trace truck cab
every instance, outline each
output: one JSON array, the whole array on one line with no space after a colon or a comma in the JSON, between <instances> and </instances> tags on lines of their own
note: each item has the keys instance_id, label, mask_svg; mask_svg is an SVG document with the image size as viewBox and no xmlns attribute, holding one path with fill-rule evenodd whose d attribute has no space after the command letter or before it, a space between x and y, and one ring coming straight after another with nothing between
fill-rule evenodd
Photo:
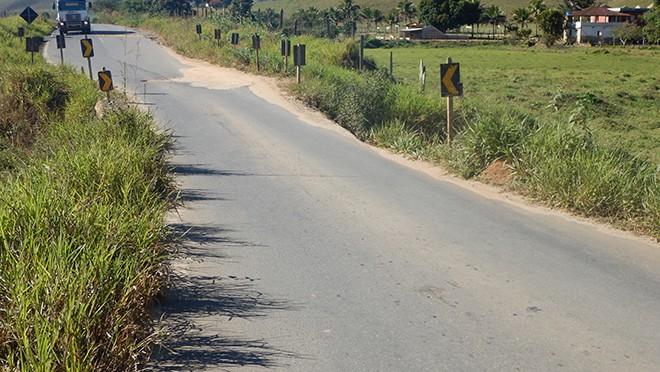
<instances>
[{"instance_id":1,"label":"truck cab","mask_svg":"<svg viewBox=\"0 0 660 372\"><path fill-rule=\"evenodd\" d=\"M89 13L89 9L91 9L92 3L85 0L53 0L53 7L57 12L56 21L57 19L58 27L63 33L67 33L70 31L79 31L85 34L91 33L91 23Z\"/></svg>"}]
</instances>

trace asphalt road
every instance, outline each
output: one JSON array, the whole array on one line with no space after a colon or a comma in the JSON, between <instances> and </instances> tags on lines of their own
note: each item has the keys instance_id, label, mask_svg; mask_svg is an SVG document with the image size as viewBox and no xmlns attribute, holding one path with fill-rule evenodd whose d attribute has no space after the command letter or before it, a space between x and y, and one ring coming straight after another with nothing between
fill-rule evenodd
<instances>
[{"instance_id":1,"label":"asphalt road","mask_svg":"<svg viewBox=\"0 0 660 372\"><path fill-rule=\"evenodd\" d=\"M123 28L95 25L93 72L104 66L112 71L115 84L139 95L161 124L173 131L177 146L172 160L185 206L171 217L173 228L184 234L181 252L174 260L173 290L162 303L162 324L169 333L149 369L172 371L279 369L301 371L563 370L653 371L660 367L660 246L541 209L526 208L499 198L488 197L396 162L341 132L308 123L289 111L254 94L249 88L208 89L181 79L186 66L152 41ZM76 35L67 37L66 60L77 68L88 69ZM53 40L44 51L53 62L60 62Z\"/></svg>"}]
</instances>

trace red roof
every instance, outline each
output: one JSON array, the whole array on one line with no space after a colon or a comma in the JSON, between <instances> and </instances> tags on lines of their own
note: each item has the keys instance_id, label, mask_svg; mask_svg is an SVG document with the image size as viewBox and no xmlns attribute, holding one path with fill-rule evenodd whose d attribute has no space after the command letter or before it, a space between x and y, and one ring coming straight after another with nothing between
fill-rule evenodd
<instances>
[{"instance_id":1,"label":"red roof","mask_svg":"<svg viewBox=\"0 0 660 372\"><path fill-rule=\"evenodd\" d=\"M578 17L602 16L628 16L628 14L612 11L605 7L591 7L586 9L578 11L572 12L569 16Z\"/></svg>"}]
</instances>

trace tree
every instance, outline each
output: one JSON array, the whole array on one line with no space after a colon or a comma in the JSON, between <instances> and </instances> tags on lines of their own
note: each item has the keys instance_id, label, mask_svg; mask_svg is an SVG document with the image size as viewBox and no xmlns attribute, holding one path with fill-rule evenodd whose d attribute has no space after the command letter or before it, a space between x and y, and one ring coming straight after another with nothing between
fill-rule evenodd
<instances>
[{"instance_id":1,"label":"tree","mask_svg":"<svg viewBox=\"0 0 660 372\"><path fill-rule=\"evenodd\" d=\"M474 36L475 25L478 25L482 18L484 10L484 8L480 1L481 0L464 0L467 16L465 20L465 25L471 25L472 29L472 36Z\"/></svg>"},{"instance_id":2,"label":"tree","mask_svg":"<svg viewBox=\"0 0 660 372\"><path fill-rule=\"evenodd\" d=\"M418 9L420 22L432 25L443 32L445 32L453 26L450 15L450 4L448 0L420 0Z\"/></svg>"},{"instance_id":3,"label":"tree","mask_svg":"<svg viewBox=\"0 0 660 372\"><path fill-rule=\"evenodd\" d=\"M516 23L520 26L520 29L524 29L528 23L532 21L532 15L531 11L527 8L524 7L520 7L515 9L512 11L512 21Z\"/></svg>"},{"instance_id":4,"label":"tree","mask_svg":"<svg viewBox=\"0 0 660 372\"><path fill-rule=\"evenodd\" d=\"M542 12L539 17L539 26L543 34L543 40L546 46L549 47L562 37L564 29L564 15L561 11L553 9L549 9Z\"/></svg>"},{"instance_id":5,"label":"tree","mask_svg":"<svg viewBox=\"0 0 660 372\"><path fill-rule=\"evenodd\" d=\"M241 21L245 18L251 18L251 11L253 3L253 0L232 0L231 4L229 8L232 15L237 19Z\"/></svg>"},{"instance_id":6,"label":"tree","mask_svg":"<svg viewBox=\"0 0 660 372\"><path fill-rule=\"evenodd\" d=\"M397 9L391 9L386 18L386 20L390 27L390 31L394 30L394 26L399 23L400 19L399 13Z\"/></svg>"},{"instance_id":7,"label":"tree","mask_svg":"<svg viewBox=\"0 0 660 372\"><path fill-rule=\"evenodd\" d=\"M326 36L330 38L334 38L339 32L338 27L338 22L340 22L342 18L341 12L335 7L331 7L321 11L322 16L325 24L326 30Z\"/></svg>"},{"instance_id":8,"label":"tree","mask_svg":"<svg viewBox=\"0 0 660 372\"><path fill-rule=\"evenodd\" d=\"M643 15L643 19L646 24L644 26L642 30L645 38L649 40L649 42L656 43L660 40L660 0L654 0L654 7Z\"/></svg>"},{"instance_id":9,"label":"tree","mask_svg":"<svg viewBox=\"0 0 660 372\"><path fill-rule=\"evenodd\" d=\"M368 21L367 23L369 26L369 22L371 22L371 19L374 8L368 7L363 7L362 10L362 17ZM368 32L369 28L367 25L367 30Z\"/></svg>"},{"instance_id":10,"label":"tree","mask_svg":"<svg viewBox=\"0 0 660 372\"><path fill-rule=\"evenodd\" d=\"M572 11L585 9L594 6L596 2L595 0L563 0L562 4L560 4L559 9L564 12L568 11Z\"/></svg>"},{"instance_id":11,"label":"tree","mask_svg":"<svg viewBox=\"0 0 660 372\"><path fill-rule=\"evenodd\" d=\"M417 9L413 3L408 0L402 0L398 3L397 8L401 17L406 23L406 24L410 24L413 18L417 16Z\"/></svg>"},{"instance_id":12,"label":"tree","mask_svg":"<svg viewBox=\"0 0 660 372\"><path fill-rule=\"evenodd\" d=\"M256 22L262 26L270 30L274 30L280 27L279 21L280 22L279 12L276 12L273 8L268 8L263 11L258 11L254 16Z\"/></svg>"},{"instance_id":13,"label":"tree","mask_svg":"<svg viewBox=\"0 0 660 372\"><path fill-rule=\"evenodd\" d=\"M353 3L353 0L344 0L338 9L340 11L344 25L345 31L353 37L355 34L357 22L361 15L360 10L360 6Z\"/></svg>"},{"instance_id":14,"label":"tree","mask_svg":"<svg viewBox=\"0 0 660 372\"><path fill-rule=\"evenodd\" d=\"M500 7L496 5L492 5L485 8L484 14L484 18L488 24L492 24L493 28L493 38L495 34L496 26L497 26L506 21L506 17Z\"/></svg>"},{"instance_id":15,"label":"tree","mask_svg":"<svg viewBox=\"0 0 660 372\"><path fill-rule=\"evenodd\" d=\"M535 35L538 35L538 20L541 13L547 9L547 7L543 0L531 0L530 5L530 10L532 14L533 19L536 26Z\"/></svg>"},{"instance_id":16,"label":"tree","mask_svg":"<svg viewBox=\"0 0 660 372\"><path fill-rule=\"evenodd\" d=\"M385 17L381 10L379 9L374 9L371 15L370 19L374 24L375 28L378 29L378 24L385 21Z\"/></svg>"},{"instance_id":17,"label":"tree","mask_svg":"<svg viewBox=\"0 0 660 372\"><path fill-rule=\"evenodd\" d=\"M612 35L614 39L618 39L624 46L628 41L634 42L643 39L644 35L642 27L634 23L625 23L627 24L617 27L612 30Z\"/></svg>"}]
</instances>

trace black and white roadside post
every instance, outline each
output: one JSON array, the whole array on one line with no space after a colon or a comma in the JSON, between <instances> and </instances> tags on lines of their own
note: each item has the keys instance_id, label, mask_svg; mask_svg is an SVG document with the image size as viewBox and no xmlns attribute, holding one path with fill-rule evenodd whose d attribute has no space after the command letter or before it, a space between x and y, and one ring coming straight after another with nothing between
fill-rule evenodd
<instances>
[{"instance_id":1,"label":"black and white roadside post","mask_svg":"<svg viewBox=\"0 0 660 372\"><path fill-rule=\"evenodd\" d=\"M220 45L221 37L221 30L219 29L215 29L214 32L214 38L215 38L217 42L217 43L218 48L221 44Z\"/></svg>"},{"instance_id":2,"label":"black and white roadside post","mask_svg":"<svg viewBox=\"0 0 660 372\"><path fill-rule=\"evenodd\" d=\"M294 64L296 67L296 82L299 84L301 81L301 66L306 65L306 46L303 44L299 44L294 46L294 51L293 49L294 57Z\"/></svg>"},{"instance_id":3,"label":"black and white roadside post","mask_svg":"<svg viewBox=\"0 0 660 372\"><path fill-rule=\"evenodd\" d=\"M420 59L419 75L419 79L421 90L423 93L425 91L426 75L426 67L423 62L423 59Z\"/></svg>"},{"instance_id":4,"label":"black and white roadside post","mask_svg":"<svg viewBox=\"0 0 660 372\"><path fill-rule=\"evenodd\" d=\"M239 43L240 39L239 33L232 33L231 36L231 44L234 45L235 48L237 48Z\"/></svg>"},{"instance_id":5,"label":"black and white roadside post","mask_svg":"<svg viewBox=\"0 0 660 372\"><path fill-rule=\"evenodd\" d=\"M255 51L256 55L256 62L257 72L261 71L260 70L259 49L260 51L260 37L257 33L252 36L252 46Z\"/></svg>"},{"instance_id":6,"label":"black and white roadside post","mask_svg":"<svg viewBox=\"0 0 660 372\"><path fill-rule=\"evenodd\" d=\"M60 51L61 61L62 66L64 64L63 49L65 49L66 48L65 37L63 32L61 28L59 34L56 35L56 39L57 47Z\"/></svg>"},{"instance_id":7,"label":"black and white roadside post","mask_svg":"<svg viewBox=\"0 0 660 372\"><path fill-rule=\"evenodd\" d=\"M202 30L202 26L201 24L197 24L196 27L196 32L198 35L200 42L201 40Z\"/></svg>"},{"instance_id":8,"label":"black and white roadside post","mask_svg":"<svg viewBox=\"0 0 660 372\"><path fill-rule=\"evenodd\" d=\"M85 38L80 40L81 47L82 53L83 58L87 58L88 62L89 76L91 80L93 80L92 71L91 59L94 55L93 44L92 39L89 39L86 35Z\"/></svg>"},{"instance_id":9,"label":"black and white roadside post","mask_svg":"<svg viewBox=\"0 0 660 372\"><path fill-rule=\"evenodd\" d=\"M447 97L447 144L451 146L453 126L452 124L453 118L453 96L463 96L463 87L460 81L460 65L457 63L452 63L451 57L447 57L447 64L441 64L441 96Z\"/></svg>"},{"instance_id":10,"label":"black and white roadside post","mask_svg":"<svg viewBox=\"0 0 660 372\"><path fill-rule=\"evenodd\" d=\"M285 73L288 72L288 58L291 54L291 43L289 39L286 39L281 41L281 54L284 58L285 64Z\"/></svg>"},{"instance_id":11,"label":"black and white roadside post","mask_svg":"<svg viewBox=\"0 0 660 372\"><path fill-rule=\"evenodd\" d=\"M364 58L364 39L365 41L364 35L360 35L359 53L358 62L358 70L361 71L363 70Z\"/></svg>"},{"instance_id":12,"label":"black and white roadside post","mask_svg":"<svg viewBox=\"0 0 660 372\"><path fill-rule=\"evenodd\" d=\"M279 26L280 30L283 30L284 26L284 11L285 10L281 9L279 17Z\"/></svg>"}]
</instances>

